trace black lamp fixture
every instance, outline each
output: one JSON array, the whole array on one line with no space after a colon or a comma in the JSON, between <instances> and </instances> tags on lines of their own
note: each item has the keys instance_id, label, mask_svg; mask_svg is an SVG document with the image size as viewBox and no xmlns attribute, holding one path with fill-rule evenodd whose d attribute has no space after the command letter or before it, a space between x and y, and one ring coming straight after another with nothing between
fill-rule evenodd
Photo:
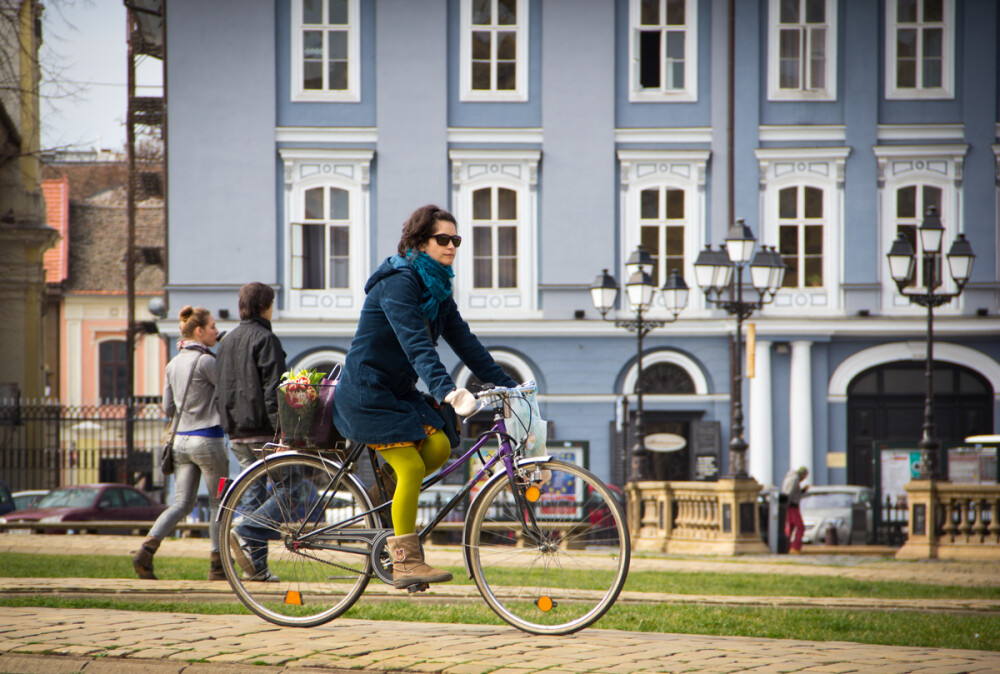
<instances>
[{"instance_id":1,"label":"black lamp fixture","mask_svg":"<svg viewBox=\"0 0 1000 674\"><path fill-rule=\"evenodd\" d=\"M927 207L923 222L917 229L917 241L912 241L902 233L897 236L887 255L890 272L899 292L912 303L927 308L926 389L922 438L917 446L922 451L917 479L934 479L937 473L940 443L935 436L933 401L933 309L948 303L961 294L970 277L975 256L964 234L957 234L947 255L949 271L957 289L950 293L939 292L943 278L939 268L944 230L936 206ZM916 274L918 256L923 273L922 279ZM918 241L920 249L919 257L913 247Z\"/></svg>"},{"instance_id":2,"label":"black lamp fixture","mask_svg":"<svg viewBox=\"0 0 1000 674\"><path fill-rule=\"evenodd\" d=\"M742 353L742 322L772 300L782 285L787 267L779 253L773 247L761 246L754 255L757 240L741 218L730 228L724 244L714 251L709 243L694 263L695 276L708 301L736 317L735 358L737 363L731 384L731 399L733 424L729 449L729 477L743 478L748 477L746 455L748 445L744 438L744 417L742 407L743 358ZM750 266L750 281L757 294L756 298L744 299L743 269Z\"/></svg>"},{"instance_id":3,"label":"black lamp fixture","mask_svg":"<svg viewBox=\"0 0 1000 674\"><path fill-rule=\"evenodd\" d=\"M660 290L664 306L671 315L670 320L650 320L643 315L652 308L657 288L647 269L654 268L654 259L640 244L625 263L629 278L625 285L630 307L636 317L624 319L609 319L608 315L616 306L619 293L618 283L606 268L596 278L591 288L592 302L604 321L614 321L615 327L622 327L637 334L637 370L639 374L635 389L637 401L635 425L635 443L632 449L630 481L648 480L650 476L649 463L649 451L644 442L642 369L643 339L649 332L676 320L679 314L687 306L689 290L681 274L676 269L671 270L666 281Z\"/></svg>"}]
</instances>

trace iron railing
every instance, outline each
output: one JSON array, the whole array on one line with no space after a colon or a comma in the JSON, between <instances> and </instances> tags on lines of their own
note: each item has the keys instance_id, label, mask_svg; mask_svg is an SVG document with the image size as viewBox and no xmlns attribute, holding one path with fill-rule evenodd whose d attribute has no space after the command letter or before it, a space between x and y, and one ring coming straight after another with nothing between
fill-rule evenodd
<instances>
[{"instance_id":1,"label":"iron railing","mask_svg":"<svg viewBox=\"0 0 1000 674\"><path fill-rule=\"evenodd\" d=\"M155 478L163 479L154 467L166 420L157 397L136 398L133 408L133 451L129 461L126 442L127 406L125 400L93 405L67 405L53 399L0 399L0 478L14 491L26 489L47 489L73 484L104 482L138 483L145 477L145 485L152 485Z\"/></svg>"}]
</instances>

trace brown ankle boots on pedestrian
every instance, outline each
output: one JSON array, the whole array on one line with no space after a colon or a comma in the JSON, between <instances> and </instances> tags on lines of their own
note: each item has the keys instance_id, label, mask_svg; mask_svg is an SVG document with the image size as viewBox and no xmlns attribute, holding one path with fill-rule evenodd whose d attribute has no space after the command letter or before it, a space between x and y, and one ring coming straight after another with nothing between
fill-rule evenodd
<instances>
[{"instance_id":1,"label":"brown ankle boots on pedestrian","mask_svg":"<svg viewBox=\"0 0 1000 674\"><path fill-rule=\"evenodd\" d=\"M418 535L414 533L386 538L386 542L393 565L393 586L398 589L408 588L413 585L444 582L451 581L453 577L450 572L432 567L425 563L423 551Z\"/></svg>"},{"instance_id":2,"label":"brown ankle boots on pedestrian","mask_svg":"<svg viewBox=\"0 0 1000 674\"><path fill-rule=\"evenodd\" d=\"M151 536L146 538L137 550L132 552L132 560L135 571L140 579L158 580L153 567L153 558L160 545L160 540ZM208 581L218 581L226 579L220 552L213 550L210 554L210 569L208 575Z\"/></svg>"},{"instance_id":3,"label":"brown ankle boots on pedestrian","mask_svg":"<svg viewBox=\"0 0 1000 674\"><path fill-rule=\"evenodd\" d=\"M221 555L219 551L212 551L210 554L210 570L208 576L208 581L215 581L226 580L225 574L221 558Z\"/></svg>"},{"instance_id":4,"label":"brown ankle boots on pedestrian","mask_svg":"<svg viewBox=\"0 0 1000 674\"><path fill-rule=\"evenodd\" d=\"M140 579L157 580L153 568L153 558L160 544L160 540L151 536L145 539L138 550L132 552L132 560L135 571Z\"/></svg>"}]
</instances>

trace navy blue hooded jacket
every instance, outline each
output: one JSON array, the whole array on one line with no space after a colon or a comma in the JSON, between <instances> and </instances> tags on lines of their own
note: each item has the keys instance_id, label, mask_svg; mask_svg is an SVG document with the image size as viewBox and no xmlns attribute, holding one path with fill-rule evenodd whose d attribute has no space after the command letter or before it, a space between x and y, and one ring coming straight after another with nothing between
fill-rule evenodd
<instances>
[{"instance_id":1,"label":"navy blue hooded jacket","mask_svg":"<svg viewBox=\"0 0 1000 674\"><path fill-rule=\"evenodd\" d=\"M416 388L418 377L424 381L433 397L440 403L456 386L436 352L437 339L442 337L477 378L483 381L510 387L517 385L501 368L470 330L451 297L442 302L436 320L428 325L421 312L424 286L418 274L408 261L396 256L385 260L366 283L367 296L335 395L334 421L341 434L357 442L380 444L423 440L426 436L423 423L441 429L444 422Z\"/></svg>"}]
</instances>

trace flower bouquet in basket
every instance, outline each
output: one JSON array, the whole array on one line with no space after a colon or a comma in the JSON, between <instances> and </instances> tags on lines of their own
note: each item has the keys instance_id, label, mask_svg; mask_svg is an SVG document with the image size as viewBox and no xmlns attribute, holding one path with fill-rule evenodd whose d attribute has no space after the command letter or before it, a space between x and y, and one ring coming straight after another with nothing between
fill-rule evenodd
<instances>
[{"instance_id":1,"label":"flower bouquet in basket","mask_svg":"<svg viewBox=\"0 0 1000 674\"><path fill-rule=\"evenodd\" d=\"M278 387L278 401L279 421L283 443L295 447L327 447L331 441L332 419L332 406L336 382L319 371L302 369L298 371L289 371L284 373Z\"/></svg>"}]
</instances>

